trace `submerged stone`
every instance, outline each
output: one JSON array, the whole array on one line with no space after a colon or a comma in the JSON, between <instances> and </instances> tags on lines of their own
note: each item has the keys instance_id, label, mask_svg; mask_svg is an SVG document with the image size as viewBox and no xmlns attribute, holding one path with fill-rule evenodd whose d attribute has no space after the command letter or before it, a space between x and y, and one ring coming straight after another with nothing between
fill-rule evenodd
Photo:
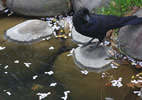
<instances>
[{"instance_id":1,"label":"submerged stone","mask_svg":"<svg viewBox=\"0 0 142 100\"><path fill-rule=\"evenodd\" d=\"M83 44L88 42L88 41L92 39L92 38L85 36L77 32L73 26L72 33L72 40L77 43ZM95 39L91 42L94 42L99 41Z\"/></svg>"},{"instance_id":2,"label":"submerged stone","mask_svg":"<svg viewBox=\"0 0 142 100\"><path fill-rule=\"evenodd\" d=\"M131 56L133 58L140 60L142 60L142 24L138 24L136 25L132 25L126 26L120 29L120 32L118 34L118 39L120 48L123 52L124 53L127 55ZM142 17L142 9L141 9L134 14L140 17Z\"/></svg>"},{"instance_id":3,"label":"submerged stone","mask_svg":"<svg viewBox=\"0 0 142 100\"><path fill-rule=\"evenodd\" d=\"M47 22L39 20L28 20L11 28L6 31L5 35L6 39L7 39L11 41L22 43L29 43L41 40L41 38L47 37L48 36L52 34L52 30L50 26L49 26Z\"/></svg>"},{"instance_id":4,"label":"submerged stone","mask_svg":"<svg viewBox=\"0 0 142 100\"><path fill-rule=\"evenodd\" d=\"M85 69L89 69L87 70L91 69L96 72L101 72L106 70L110 68L110 66L107 66L108 64L112 62L112 60L105 60L110 56L108 52L107 53L107 48L103 46L98 46L98 47L94 49L92 44L90 47L90 45L86 47L78 47L74 52L74 60L78 67Z\"/></svg>"}]
</instances>

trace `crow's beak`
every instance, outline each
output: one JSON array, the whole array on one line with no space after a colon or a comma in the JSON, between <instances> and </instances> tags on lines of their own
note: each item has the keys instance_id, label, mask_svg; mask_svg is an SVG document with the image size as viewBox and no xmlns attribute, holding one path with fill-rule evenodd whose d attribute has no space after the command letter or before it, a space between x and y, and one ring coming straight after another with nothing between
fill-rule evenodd
<instances>
[{"instance_id":1,"label":"crow's beak","mask_svg":"<svg viewBox=\"0 0 142 100\"><path fill-rule=\"evenodd\" d=\"M89 18L90 20L89 15L85 15L84 18L85 21L89 22Z\"/></svg>"}]
</instances>

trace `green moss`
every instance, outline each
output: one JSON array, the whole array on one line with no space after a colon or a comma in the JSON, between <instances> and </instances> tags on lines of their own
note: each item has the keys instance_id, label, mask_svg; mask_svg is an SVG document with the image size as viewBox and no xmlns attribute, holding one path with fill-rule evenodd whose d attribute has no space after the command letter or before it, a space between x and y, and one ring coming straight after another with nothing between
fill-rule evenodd
<instances>
[{"instance_id":1,"label":"green moss","mask_svg":"<svg viewBox=\"0 0 142 100\"><path fill-rule=\"evenodd\" d=\"M122 16L129 12L130 11L131 11L134 6L141 7L142 7L142 0L112 0L110 3L110 5L106 7L103 7L97 11L99 12L97 13L104 14L109 15L107 14Z\"/></svg>"}]
</instances>

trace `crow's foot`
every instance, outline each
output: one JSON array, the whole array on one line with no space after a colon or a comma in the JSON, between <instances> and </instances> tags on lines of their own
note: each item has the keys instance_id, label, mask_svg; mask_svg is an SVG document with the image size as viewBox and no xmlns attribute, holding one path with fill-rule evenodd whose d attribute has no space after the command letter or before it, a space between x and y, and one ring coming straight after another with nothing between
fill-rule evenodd
<instances>
[{"instance_id":1,"label":"crow's foot","mask_svg":"<svg viewBox=\"0 0 142 100\"><path fill-rule=\"evenodd\" d=\"M90 44L95 44L91 42L95 39L93 37L91 40L84 44L83 45L82 47L85 47Z\"/></svg>"}]
</instances>

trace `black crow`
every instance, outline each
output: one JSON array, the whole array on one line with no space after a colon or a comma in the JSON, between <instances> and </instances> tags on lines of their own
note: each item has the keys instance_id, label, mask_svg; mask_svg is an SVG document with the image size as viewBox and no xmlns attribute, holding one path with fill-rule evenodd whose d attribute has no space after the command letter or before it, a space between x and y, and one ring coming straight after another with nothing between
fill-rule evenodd
<instances>
[{"instance_id":1,"label":"black crow","mask_svg":"<svg viewBox=\"0 0 142 100\"><path fill-rule=\"evenodd\" d=\"M104 38L105 38L107 31L109 31L109 30L118 28L128 25L133 25L137 24L142 23L142 19L141 17L133 16L123 17L111 15L102 15L94 14L90 13L88 9L86 8L82 8L78 11L77 11L73 17L73 24L77 32L81 33L80 34L93 38L85 45L88 45L94 38L98 38L99 40L99 41L96 46L101 43Z\"/></svg>"}]
</instances>

